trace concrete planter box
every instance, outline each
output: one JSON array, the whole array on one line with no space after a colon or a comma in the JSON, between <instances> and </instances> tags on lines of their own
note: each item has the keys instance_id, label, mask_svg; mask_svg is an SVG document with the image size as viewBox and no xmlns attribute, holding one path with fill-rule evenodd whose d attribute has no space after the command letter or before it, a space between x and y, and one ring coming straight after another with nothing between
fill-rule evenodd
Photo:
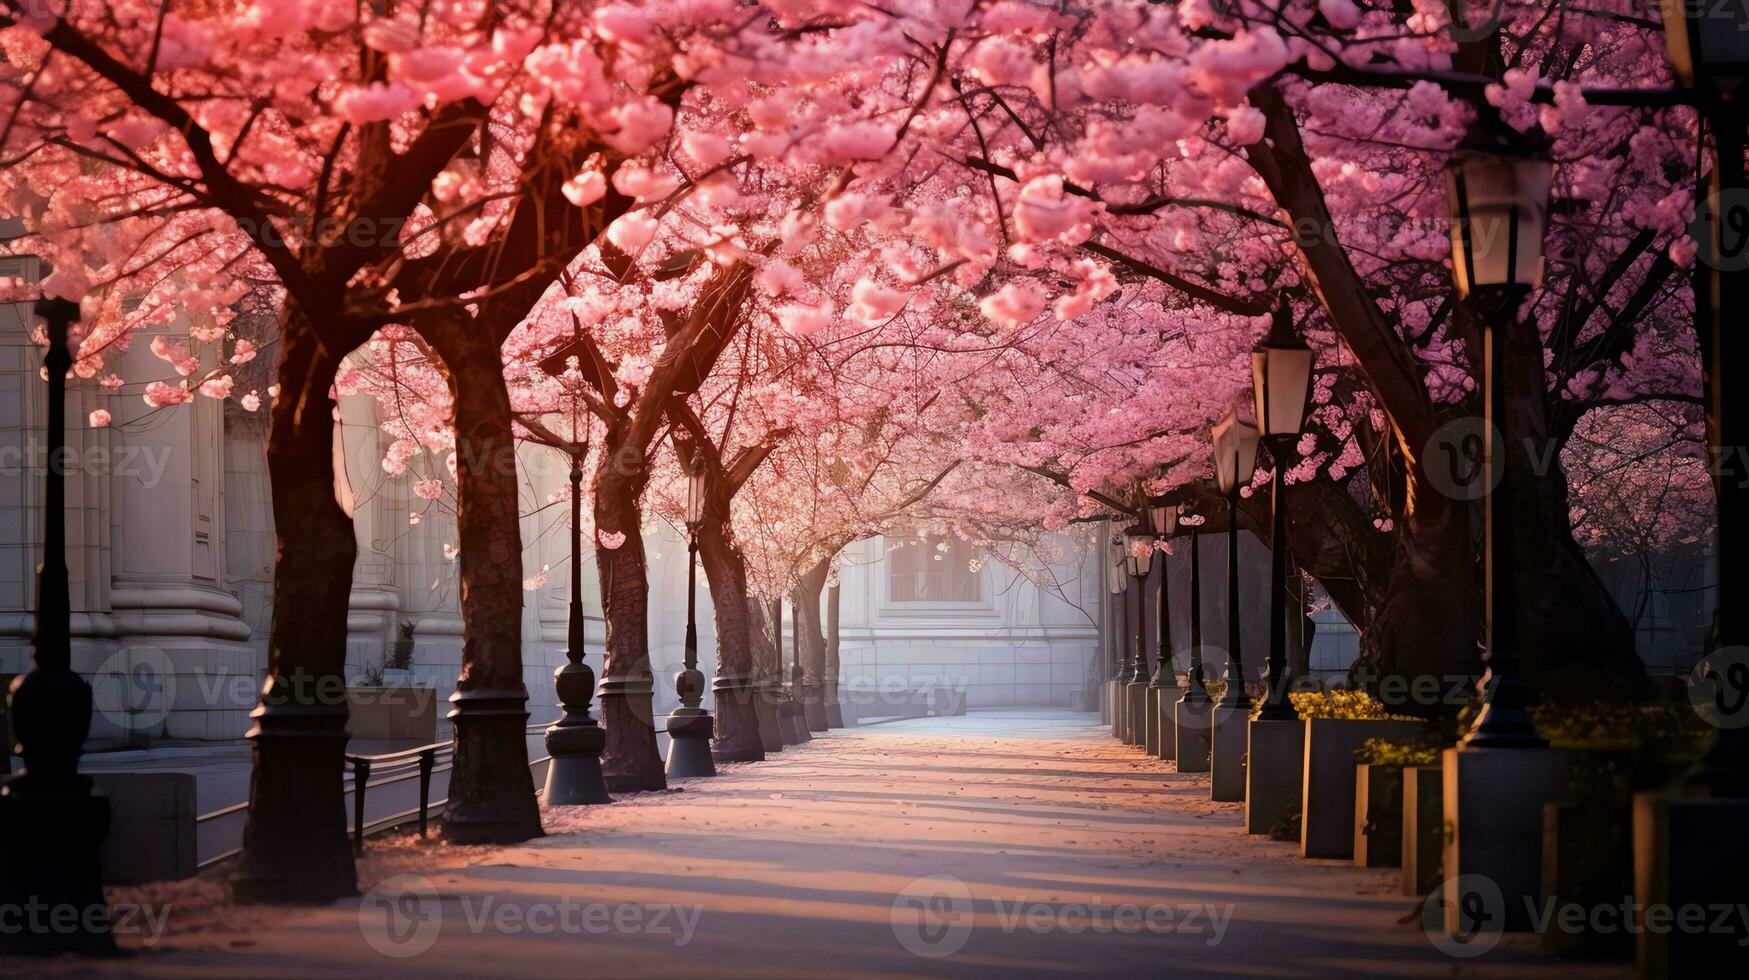
<instances>
[{"instance_id":1,"label":"concrete planter box","mask_svg":"<svg viewBox=\"0 0 1749 980\"><path fill-rule=\"evenodd\" d=\"M1245 756L1248 744L1250 705L1233 708L1217 705L1212 714L1213 719L1211 743L1211 800L1218 802L1244 802L1246 787Z\"/></svg>"},{"instance_id":2,"label":"concrete planter box","mask_svg":"<svg viewBox=\"0 0 1749 980\"><path fill-rule=\"evenodd\" d=\"M1403 767L1360 764L1355 767L1355 806L1354 813L1353 861L1356 867L1398 867L1401 863L1403 805Z\"/></svg>"},{"instance_id":3,"label":"concrete planter box","mask_svg":"<svg viewBox=\"0 0 1749 980\"><path fill-rule=\"evenodd\" d=\"M1138 682L1131 682L1124 686L1125 709L1124 730L1122 738L1126 744L1146 748L1147 684Z\"/></svg>"},{"instance_id":4,"label":"concrete planter box","mask_svg":"<svg viewBox=\"0 0 1749 980\"><path fill-rule=\"evenodd\" d=\"M436 740L436 693L432 688L412 687L347 688L348 709L349 713L346 729L351 738L364 739L415 740L430 742Z\"/></svg>"},{"instance_id":5,"label":"concrete planter box","mask_svg":"<svg viewBox=\"0 0 1749 980\"><path fill-rule=\"evenodd\" d=\"M1176 760L1176 735L1173 714L1173 707L1182 695L1176 686L1164 688L1150 686L1148 690L1147 747L1150 754L1162 760L1171 761Z\"/></svg>"},{"instance_id":6,"label":"concrete planter box","mask_svg":"<svg viewBox=\"0 0 1749 980\"><path fill-rule=\"evenodd\" d=\"M1632 900L1633 855L1630 806L1603 813L1571 803L1546 804L1544 811L1541 908L1557 910L1539 936L1543 950L1561 957L1627 959L1633 952L1633 936L1619 923L1601 932L1588 928L1589 916L1565 921L1559 911L1565 907L1619 909Z\"/></svg>"},{"instance_id":7,"label":"concrete planter box","mask_svg":"<svg viewBox=\"0 0 1749 980\"><path fill-rule=\"evenodd\" d=\"M1442 761L1445 819L1451 827L1443 858L1445 926L1451 935L1467 934L1477 925L1462 918L1477 911L1510 932L1528 932L1536 925L1531 913L1541 895L1541 850L1545 804L1564 801L1568 785L1566 752L1557 749L1537 748L1452 749L1445 750ZM1479 884L1487 886L1485 894L1477 890Z\"/></svg>"},{"instance_id":8,"label":"concrete planter box","mask_svg":"<svg viewBox=\"0 0 1749 980\"><path fill-rule=\"evenodd\" d=\"M1421 896L1430 894L1442 879L1442 864L1445 839L1442 770L1437 766L1416 766L1403 769L1402 837L1401 842L1402 888L1404 895Z\"/></svg>"},{"instance_id":9,"label":"concrete planter box","mask_svg":"<svg viewBox=\"0 0 1749 980\"><path fill-rule=\"evenodd\" d=\"M1354 753L1370 738L1407 739L1421 731L1420 722L1389 720L1314 719L1305 721L1304 765L1301 802L1301 847L1304 858L1353 859L1355 799Z\"/></svg>"},{"instance_id":10,"label":"concrete planter box","mask_svg":"<svg viewBox=\"0 0 1749 980\"><path fill-rule=\"evenodd\" d=\"M1211 751L1211 717L1212 705L1206 701L1190 703L1181 701L1172 706L1175 732L1175 743L1178 748L1177 759L1177 770L1184 773L1201 773L1209 771Z\"/></svg>"},{"instance_id":11,"label":"concrete planter box","mask_svg":"<svg viewBox=\"0 0 1749 980\"><path fill-rule=\"evenodd\" d=\"M1642 911L1636 914L1638 976L1644 980L1697 977L1718 973L1722 964L1743 961L1741 928L1715 930L1674 927L1681 909L1742 903L1745 883L1749 878L1749 798L1685 799L1659 792L1636 794L1633 805L1634 895ZM1661 908L1664 929L1650 929L1649 914Z\"/></svg>"},{"instance_id":12,"label":"concrete planter box","mask_svg":"<svg viewBox=\"0 0 1749 980\"><path fill-rule=\"evenodd\" d=\"M1248 729L1246 811L1246 833L1268 835L1278 826L1288 823L1300 806L1303 775L1305 725L1297 720L1251 720Z\"/></svg>"},{"instance_id":13,"label":"concrete planter box","mask_svg":"<svg viewBox=\"0 0 1749 980\"><path fill-rule=\"evenodd\" d=\"M197 873L196 776L188 772L136 772L114 771L91 774L95 791L108 798L111 816L109 832L101 848L100 865L104 884L135 884L191 878Z\"/></svg>"}]
</instances>

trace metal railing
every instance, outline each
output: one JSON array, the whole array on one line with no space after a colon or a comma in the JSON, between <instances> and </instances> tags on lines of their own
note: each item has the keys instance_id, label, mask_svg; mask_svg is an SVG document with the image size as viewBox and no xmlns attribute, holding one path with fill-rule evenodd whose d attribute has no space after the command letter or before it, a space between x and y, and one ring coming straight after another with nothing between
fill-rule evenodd
<instances>
[{"instance_id":1,"label":"metal railing","mask_svg":"<svg viewBox=\"0 0 1749 980\"><path fill-rule=\"evenodd\" d=\"M424 745L386 754L370 755L346 754L345 764L353 779L352 834L354 854L362 854L365 836L417 821L420 837L428 836L431 811L447 803L447 798L433 801L430 796L433 773L450 770L453 762L453 743L443 742ZM418 807L386 815L368 823L365 818L367 789L413 780L419 780ZM249 804L245 801L197 816L197 829L246 812ZM236 846L199 862L198 867L203 870L238 855L242 849ZM542 734L552 723L526 726L525 734ZM544 755L530 760L531 769L551 761Z\"/></svg>"},{"instance_id":2,"label":"metal railing","mask_svg":"<svg viewBox=\"0 0 1749 980\"><path fill-rule=\"evenodd\" d=\"M389 773L379 780L378 785L404 781L415 774L408 771L409 762L416 766L419 783L419 804L417 808L419 833L422 838L428 835L429 794L431 779L438 753L453 751L445 743L432 743L398 752L376 755L345 755L354 779L353 808L353 847L355 855L363 854L365 830L365 813L366 791L373 771Z\"/></svg>"}]
</instances>

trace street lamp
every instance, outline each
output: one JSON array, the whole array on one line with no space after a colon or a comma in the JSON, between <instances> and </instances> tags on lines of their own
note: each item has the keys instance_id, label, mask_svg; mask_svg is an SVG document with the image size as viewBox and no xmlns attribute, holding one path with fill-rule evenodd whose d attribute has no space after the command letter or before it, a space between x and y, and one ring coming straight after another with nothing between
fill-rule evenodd
<instances>
[{"instance_id":1,"label":"street lamp","mask_svg":"<svg viewBox=\"0 0 1749 980\"><path fill-rule=\"evenodd\" d=\"M1500 426L1506 418L1504 383L1505 330L1512 328L1523 300L1541 281L1544 266L1543 237L1552 179L1552 163L1505 146L1472 144L1453 155L1446 168L1454 276L1460 296L1476 304L1484 329L1485 474L1495 483L1485 496L1484 603L1487 620L1487 671L1481 683L1483 706L1462 744L1468 747L1541 747L1547 744L1538 734L1529 710L1530 694L1519 674L1512 560L1513 532L1504 436Z\"/></svg>"},{"instance_id":2,"label":"street lamp","mask_svg":"<svg viewBox=\"0 0 1749 980\"><path fill-rule=\"evenodd\" d=\"M1232 410L1212 430L1216 475L1220 489L1227 496L1229 517L1228 576L1228 619L1227 684L1219 706L1229 708L1247 707L1251 702L1245 690L1242 659L1239 610L1238 539L1239 531L1237 514L1240 488L1251 483L1256 464L1260 433L1255 425L1240 420Z\"/></svg>"},{"instance_id":3,"label":"street lamp","mask_svg":"<svg viewBox=\"0 0 1749 980\"><path fill-rule=\"evenodd\" d=\"M1172 701L1166 692L1176 690L1177 682L1173 662L1170 622L1169 565L1164 554L1157 558L1161 569L1157 606L1157 661L1148 689L1147 742L1150 752L1165 758L1166 738L1171 721ZM1178 506L1163 497L1147 498L1146 515L1149 528L1157 539L1166 540L1177 528Z\"/></svg>"},{"instance_id":4,"label":"street lamp","mask_svg":"<svg viewBox=\"0 0 1749 980\"><path fill-rule=\"evenodd\" d=\"M72 927L62 928L62 918L0 931L0 954L51 955L69 952L97 955L113 954L115 948L100 878L100 849L110 827L111 813L107 798L91 794L91 780L78 774L78 761L94 708L91 688L71 667L69 574L65 554L65 383L73 362L68 339L69 328L79 315L79 305L64 299L38 301L35 312L46 321L48 345L43 367L48 384L45 442L47 447L42 557L38 572L33 669L11 683L9 712L26 771L3 782L0 800L0 907L75 909Z\"/></svg>"},{"instance_id":5,"label":"street lamp","mask_svg":"<svg viewBox=\"0 0 1749 980\"><path fill-rule=\"evenodd\" d=\"M789 672L789 682L783 702L779 706L779 716L786 744L801 744L811 741L812 736L805 719L805 709L803 704L805 675L802 663L801 638L801 622L799 614L799 603L793 595L791 599L792 621L792 665ZM781 636L781 599L779 605L779 631ZM782 657L781 639L778 645L780 665Z\"/></svg>"},{"instance_id":6,"label":"street lamp","mask_svg":"<svg viewBox=\"0 0 1749 980\"><path fill-rule=\"evenodd\" d=\"M1698 106L1713 138L1715 157L1710 186L1710 241L1699 243L1719 259L1741 255L1743 227L1749 227L1749 194L1745 194L1745 116L1739 100L1749 79L1749 13L1739 4L1695 4L1686 0L1663 0L1665 32L1673 74L1682 85L1696 90ZM1715 260L1702 273L1708 281L1695 283L1697 327L1703 349L1703 398L1713 462L1716 507L1715 548L1718 597L1710 649L1716 651L1749 645L1749 621L1726 600L1742 593L1741 556L1749 545L1749 478L1732 464L1726 447L1743 445L1749 422L1743 418L1742 401L1725 397L1721 377L1741 362L1740 318L1749 306L1749 269ZM1722 726L1687 779L1720 795L1749 796L1749 726Z\"/></svg>"},{"instance_id":7,"label":"street lamp","mask_svg":"<svg viewBox=\"0 0 1749 980\"><path fill-rule=\"evenodd\" d=\"M1313 363L1313 352L1294 330L1290 303L1284 298L1275 311L1270 332L1252 351L1254 401L1259 437L1268 443L1273 463L1271 513L1271 609L1266 696L1258 718L1265 720L1297 720L1289 697L1286 653L1287 562L1285 475L1302 430L1309 397Z\"/></svg>"},{"instance_id":8,"label":"street lamp","mask_svg":"<svg viewBox=\"0 0 1749 980\"><path fill-rule=\"evenodd\" d=\"M670 737L666 774L671 777L713 776L717 774L710 747L715 724L711 713L701 706L705 679L698 669L698 647L696 621L697 530L704 516L707 487L707 474L701 446L694 449L687 478L686 521L688 541L688 574L687 619L684 637L684 668L674 676L679 705L667 718L666 729Z\"/></svg>"},{"instance_id":9,"label":"street lamp","mask_svg":"<svg viewBox=\"0 0 1749 980\"><path fill-rule=\"evenodd\" d=\"M1709 89L1721 93L1736 93L1749 79L1749 14L1741 4L1717 3L1696 3L1691 0L1663 0L1663 18L1669 59L1675 78L1685 87Z\"/></svg>"},{"instance_id":10,"label":"street lamp","mask_svg":"<svg viewBox=\"0 0 1749 980\"><path fill-rule=\"evenodd\" d=\"M1187 686L1180 702L1194 704L1207 703L1209 699L1205 683L1205 667L1202 654L1201 583L1199 546L1200 528L1207 519L1195 511L1192 505L1181 505L1178 518L1181 524L1190 528L1189 632L1190 656L1187 673Z\"/></svg>"},{"instance_id":11,"label":"street lamp","mask_svg":"<svg viewBox=\"0 0 1749 980\"><path fill-rule=\"evenodd\" d=\"M596 684L596 673L585 663L585 622L583 610L581 558L583 549L581 512L583 465L588 451L588 427L581 414L581 385L584 381L576 357L554 357L542 362L544 371L568 385L572 404L571 441L565 448L570 460L571 545L570 589L566 654L567 662L555 671L555 690L562 709L561 717L545 732L545 745L550 758L543 798L547 805L586 805L612 802L605 784L600 757L605 748L606 732L590 714L590 704Z\"/></svg>"},{"instance_id":12,"label":"street lamp","mask_svg":"<svg viewBox=\"0 0 1749 980\"><path fill-rule=\"evenodd\" d=\"M1125 564L1136 598L1135 656L1130 674L1126 679L1126 709L1128 713L1125 731L1127 743L1134 745L1146 745L1146 717L1149 668L1146 646L1146 618L1145 614L1146 582L1152 566L1155 539L1146 525L1138 524L1124 530L1125 550Z\"/></svg>"},{"instance_id":13,"label":"street lamp","mask_svg":"<svg viewBox=\"0 0 1749 980\"><path fill-rule=\"evenodd\" d=\"M1121 738L1125 730L1124 693L1128 669L1124 637L1127 621L1127 602L1121 599L1127 593L1127 572L1122 556L1121 536L1113 535L1109 543L1105 564L1108 591L1112 598L1107 607L1112 627L1109 631L1110 673L1108 680L1108 697L1111 708L1113 736Z\"/></svg>"}]
</instances>

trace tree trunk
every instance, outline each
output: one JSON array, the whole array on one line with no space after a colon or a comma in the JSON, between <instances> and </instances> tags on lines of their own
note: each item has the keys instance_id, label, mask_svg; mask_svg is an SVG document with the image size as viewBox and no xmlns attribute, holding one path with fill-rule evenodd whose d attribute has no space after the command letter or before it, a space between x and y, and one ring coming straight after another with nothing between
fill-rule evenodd
<instances>
[{"instance_id":1,"label":"tree trunk","mask_svg":"<svg viewBox=\"0 0 1749 980\"><path fill-rule=\"evenodd\" d=\"M1638 697L1647 690L1644 668L1634 649L1633 629L1572 536L1570 505L1565 475L1559 460L1559 441L1551 430L1550 399L1560 397L1547 391L1543 345L1533 322L1507 328L1505 394L1509 405L1503 427L1507 442L1508 478L1515 531L1513 561L1522 672L1527 682L1542 694L1580 700Z\"/></svg>"},{"instance_id":2,"label":"tree trunk","mask_svg":"<svg viewBox=\"0 0 1749 980\"><path fill-rule=\"evenodd\" d=\"M460 595L463 630L462 668L449 715L453 728L454 763L445 814L445 838L461 843L511 843L543 834L526 748L527 694L522 671L522 549L516 451L509 397L503 379L500 352L493 336L470 323L445 323L431 336L448 372L455 409Z\"/></svg>"},{"instance_id":3,"label":"tree trunk","mask_svg":"<svg viewBox=\"0 0 1749 980\"><path fill-rule=\"evenodd\" d=\"M610 792L657 791L666 787L664 766L656 745L652 697L653 684L648 647L648 599L647 566L641 533L640 499L648 474L641 450L625 444L625 425L609 426L594 486L593 510L596 528L596 549L606 627L606 656L600 693L602 722L608 734L602 764ZM624 538L611 549L603 539L610 535Z\"/></svg>"},{"instance_id":4,"label":"tree trunk","mask_svg":"<svg viewBox=\"0 0 1749 980\"><path fill-rule=\"evenodd\" d=\"M770 605L764 600L750 597L747 601L749 629L754 665L756 712L762 746L766 753L780 752L784 746L777 716L777 707L781 697L781 663L774 641L774 634L771 628Z\"/></svg>"},{"instance_id":5,"label":"tree trunk","mask_svg":"<svg viewBox=\"0 0 1749 980\"><path fill-rule=\"evenodd\" d=\"M822 559L800 576L795 591L795 627L799 639L803 672L801 697L807 725L810 731L825 731L828 727L825 705L826 648L821 611L821 600L830 568L829 559Z\"/></svg>"},{"instance_id":6,"label":"tree trunk","mask_svg":"<svg viewBox=\"0 0 1749 980\"><path fill-rule=\"evenodd\" d=\"M253 767L241 865L235 883L237 897L248 900L328 902L358 891L347 832L343 784L347 710L344 678L348 605L356 551L354 524L335 499L332 386L343 352L321 352L307 319L295 303L289 303L281 326L278 380L282 390L273 403L267 455L277 547L267 676L260 705L251 714Z\"/></svg>"},{"instance_id":7,"label":"tree trunk","mask_svg":"<svg viewBox=\"0 0 1749 980\"><path fill-rule=\"evenodd\" d=\"M717 675L715 682L716 728L712 751L718 761L759 761L764 758L753 686L756 678L744 557L728 538L722 522L706 520L699 525L698 537L699 554L711 593L717 633Z\"/></svg>"}]
</instances>

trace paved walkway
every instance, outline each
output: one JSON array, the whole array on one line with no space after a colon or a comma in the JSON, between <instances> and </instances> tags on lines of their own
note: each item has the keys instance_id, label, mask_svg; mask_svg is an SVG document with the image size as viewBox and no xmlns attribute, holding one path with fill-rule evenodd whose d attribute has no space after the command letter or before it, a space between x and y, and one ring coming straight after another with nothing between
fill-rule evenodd
<instances>
[{"instance_id":1,"label":"paved walkway","mask_svg":"<svg viewBox=\"0 0 1749 980\"><path fill-rule=\"evenodd\" d=\"M323 909L238 909L221 903L222 883L202 880L116 894L117 899L169 904L168 928L158 942L104 971L169 976L424 976L748 977L1081 975L1086 976L1628 976L1623 965L1577 966L1544 958L1524 939L1510 939L1477 961L1451 958L1434 947L1417 924L1397 922L1411 908L1387 873L1299 859L1294 846L1241 835L1238 807L1208 802L1206 776L1182 774L1110 739L1090 716L1048 711L1009 711L894 723L833 733L761 763L726 767L724 775L600 807L546 813L547 838L504 849L377 843L360 869L367 896ZM91 965L62 962L52 972L85 972Z\"/></svg>"}]
</instances>

